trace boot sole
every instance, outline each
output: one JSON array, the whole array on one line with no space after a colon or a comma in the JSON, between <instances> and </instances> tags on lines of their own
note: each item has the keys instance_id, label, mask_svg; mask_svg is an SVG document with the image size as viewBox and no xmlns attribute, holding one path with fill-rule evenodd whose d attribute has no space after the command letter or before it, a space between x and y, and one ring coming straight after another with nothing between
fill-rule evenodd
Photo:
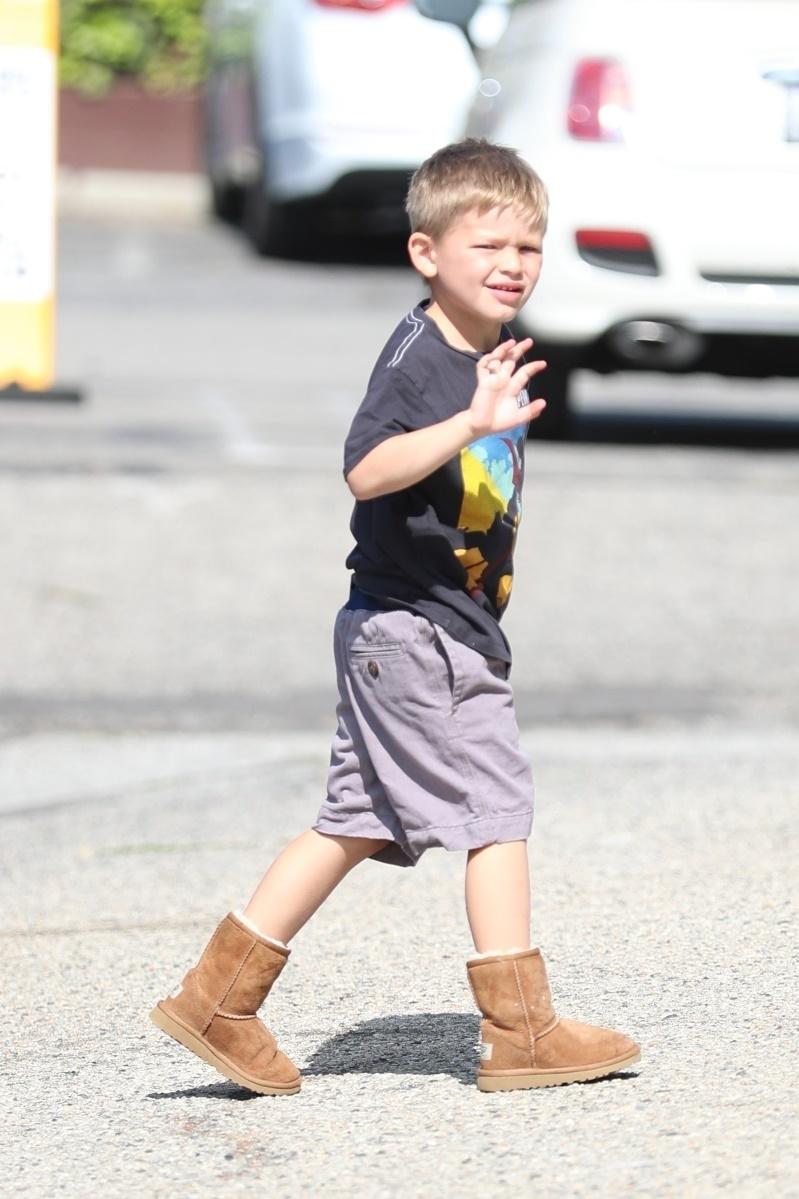
<instances>
[{"instance_id":1,"label":"boot sole","mask_svg":"<svg viewBox=\"0 0 799 1199\"><path fill-rule=\"evenodd\" d=\"M217 1053L205 1042L187 1027L171 1016L158 1005L150 1013L150 1020L161 1030L184 1046L231 1081L248 1090L259 1094L270 1095L290 1095L298 1093L301 1087L301 1080L290 1084L265 1084L248 1077L239 1071L232 1062Z\"/></svg>"},{"instance_id":2,"label":"boot sole","mask_svg":"<svg viewBox=\"0 0 799 1199\"><path fill-rule=\"evenodd\" d=\"M576 1082L588 1081L605 1077L622 1070L640 1060L640 1051L617 1060L574 1069L557 1069L537 1071L510 1071L494 1074L479 1072L475 1081L479 1090L488 1092L556 1086Z\"/></svg>"}]
</instances>

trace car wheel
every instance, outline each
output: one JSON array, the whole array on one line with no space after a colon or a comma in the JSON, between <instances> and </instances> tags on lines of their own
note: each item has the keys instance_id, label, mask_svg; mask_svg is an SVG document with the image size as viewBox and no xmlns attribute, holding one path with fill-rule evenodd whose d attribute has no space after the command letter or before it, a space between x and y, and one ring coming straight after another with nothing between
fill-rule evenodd
<instances>
[{"instance_id":1,"label":"car wheel","mask_svg":"<svg viewBox=\"0 0 799 1199\"><path fill-rule=\"evenodd\" d=\"M244 194L241 188L211 178L209 186L211 212L216 219L227 224L237 224L241 221L243 212Z\"/></svg>"},{"instance_id":2,"label":"car wheel","mask_svg":"<svg viewBox=\"0 0 799 1199\"><path fill-rule=\"evenodd\" d=\"M546 407L541 415L529 424L528 437L549 440L564 440L571 436L573 429L573 412L569 402L569 387L571 372L568 367L550 362L546 370L539 377L541 386L536 388L536 393L546 400Z\"/></svg>"},{"instance_id":3,"label":"car wheel","mask_svg":"<svg viewBox=\"0 0 799 1199\"><path fill-rule=\"evenodd\" d=\"M248 187L244 197L243 224L244 232L254 250L261 256L291 252L296 242L296 225L290 205L276 202L269 196L263 179L258 179Z\"/></svg>"}]
</instances>

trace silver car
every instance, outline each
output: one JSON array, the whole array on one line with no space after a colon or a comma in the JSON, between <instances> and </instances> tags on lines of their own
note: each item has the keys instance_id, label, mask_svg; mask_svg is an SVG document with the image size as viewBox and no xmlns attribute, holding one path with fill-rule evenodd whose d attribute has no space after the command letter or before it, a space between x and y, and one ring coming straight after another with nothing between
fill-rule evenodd
<instances>
[{"instance_id":1,"label":"silver car","mask_svg":"<svg viewBox=\"0 0 799 1199\"><path fill-rule=\"evenodd\" d=\"M480 76L464 31L448 20L430 18L411 0L209 0L206 10L212 58L205 99L206 158L214 211L225 218L241 216L248 236L260 253L279 249L311 219L339 217L357 229L404 228L403 201L410 172L435 148L460 136Z\"/></svg>"}]
</instances>

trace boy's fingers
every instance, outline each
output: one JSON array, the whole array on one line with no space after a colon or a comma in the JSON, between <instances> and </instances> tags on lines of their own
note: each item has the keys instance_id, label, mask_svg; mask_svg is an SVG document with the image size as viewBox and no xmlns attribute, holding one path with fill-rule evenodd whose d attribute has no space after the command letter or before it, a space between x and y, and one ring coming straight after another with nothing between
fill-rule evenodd
<instances>
[{"instance_id":1,"label":"boy's fingers","mask_svg":"<svg viewBox=\"0 0 799 1199\"><path fill-rule=\"evenodd\" d=\"M495 428L494 432L500 432L533 420L540 416L546 407L546 401L542 398L538 398L518 409L518 411L513 417L503 421L502 425Z\"/></svg>"},{"instance_id":2,"label":"boy's fingers","mask_svg":"<svg viewBox=\"0 0 799 1199\"><path fill-rule=\"evenodd\" d=\"M538 398L527 405L524 409L520 410L520 416L522 420L530 421L539 417L546 407L546 401L542 398Z\"/></svg>"},{"instance_id":3,"label":"boy's fingers","mask_svg":"<svg viewBox=\"0 0 799 1199\"><path fill-rule=\"evenodd\" d=\"M483 356L478 362L478 367L485 369L490 373L497 373L507 359L512 348L516 343L512 340L508 340ZM510 362L514 361L511 357Z\"/></svg>"},{"instance_id":4,"label":"boy's fingers","mask_svg":"<svg viewBox=\"0 0 799 1199\"><path fill-rule=\"evenodd\" d=\"M498 374L502 365L501 361L494 354L486 356L478 362L478 376L484 373L490 376L494 376Z\"/></svg>"},{"instance_id":5,"label":"boy's fingers","mask_svg":"<svg viewBox=\"0 0 799 1199\"><path fill-rule=\"evenodd\" d=\"M494 376L500 376L507 382L511 381L521 389L531 377L546 367L546 363L542 360L527 364L516 370L518 360L533 344L532 339L528 338L520 342L511 339L501 344L478 360L478 369Z\"/></svg>"},{"instance_id":6,"label":"boy's fingers","mask_svg":"<svg viewBox=\"0 0 799 1199\"><path fill-rule=\"evenodd\" d=\"M537 360L520 367L516 374L514 381L519 381L520 386L524 385L532 378L539 373L547 368L547 362L544 360Z\"/></svg>"},{"instance_id":7,"label":"boy's fingers","mask_svg":"<svg viewBox=\"0 0 799 1199\"><path fill-rule=\"evenodd\" d=\"M532 338L527 338L516 343L512 351L513 358L517 361L521 357L531 348L534 343Z\"/></svg>"},{"instance_id":8,"label":"boy's fingers","mask_svg":"<svg viewBox=\"0 0 799 1199\"><path fill-rule=\"evenodd\" d=\"M497 346L495 350L491 353L491 357L496 357L504 361L512 354L513 348L516 344L515 339L510 339Z\"/></svg>"}]
</instances>

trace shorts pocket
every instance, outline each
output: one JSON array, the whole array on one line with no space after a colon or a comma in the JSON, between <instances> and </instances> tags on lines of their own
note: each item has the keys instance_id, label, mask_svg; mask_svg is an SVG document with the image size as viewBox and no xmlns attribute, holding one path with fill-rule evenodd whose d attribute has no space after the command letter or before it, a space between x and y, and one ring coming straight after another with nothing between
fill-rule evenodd
<instances>
[{"instance_id":1,"label":"shorts pocket","mask_svg":"<svg viewBox=\"0 0 799 1199\"><path fill-rule=\"evenodd\" d=\"M462 696L463 686L463 672L458 668L457 656L450 638L437 626L431 621L431 628L435 646L446 668L451 702L451 710L454 714Z\"/></svg>"},{"instance_id":2,"label":"shorts pocket","mask_svg":"<svg viewBox=\"0 0 799 1199\"><path fill-rule=\"evenodd\" d=\"M405 651L405 646L396 642L377 642L368 644L364 643L351 645L349 649L349 657L355 661L372 658L378 658L382 659L401 656Z\"/></svg>"},{"instance_id":3,"label":"shorts pocket","mask_svg":"<svg viewBox=\"0 0 799 1199\"><path fill-rule=\"evenodd\" d=\"M380 697L381 701L395 703L402 699L408 672L408 648L400 642L382 641L361 641L350 645L347 650L347 666L350 677L353 681L360 680L358 687L375 699Z\"/></svg>"}]
</instances>

